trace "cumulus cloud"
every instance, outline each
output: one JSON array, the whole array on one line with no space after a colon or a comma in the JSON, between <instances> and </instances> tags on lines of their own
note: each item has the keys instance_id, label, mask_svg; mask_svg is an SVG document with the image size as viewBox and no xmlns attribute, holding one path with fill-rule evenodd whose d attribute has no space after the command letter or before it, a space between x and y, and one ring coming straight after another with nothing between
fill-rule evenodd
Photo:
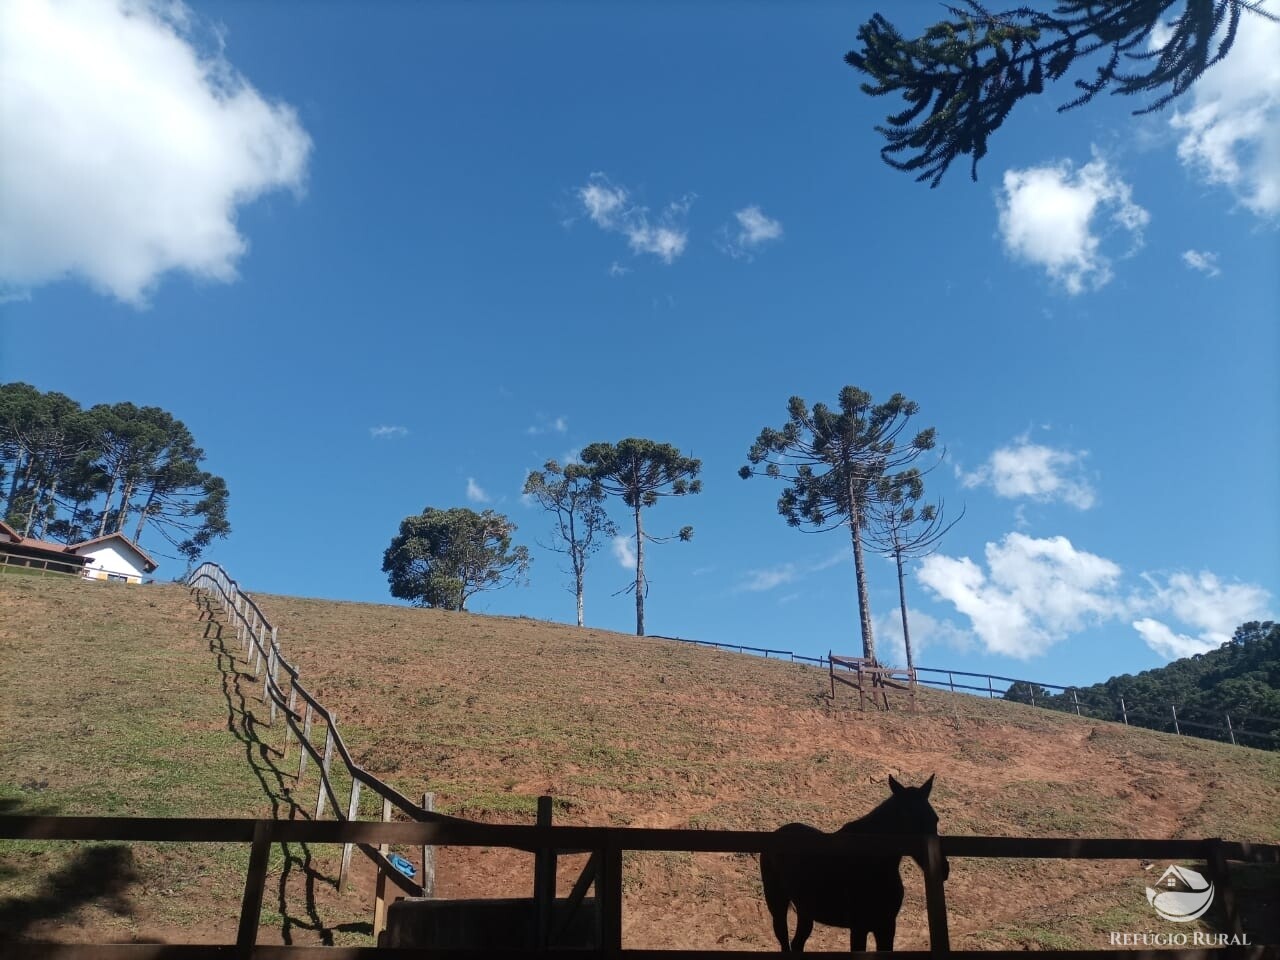
<instances>
[{"instance_id":1,"label":"cumulus cloud","mask_svg":"<svg viewBox=\"0 0 1280 960\"><path fill-rule=\"evenodd\" d=\"M669 204L657 216L652 216L648 208L633 203L626 187L612 184L604 173L596 172L590 175L587 183L577 189L576 195L586 216L602 230L623 235L634 254L653 254L669 265L683 253L687 245L688 232L683 222L695 197L691 194ZM610 275L620 275L611 268Z\"/></svg>"},{"instance_id":2,"label":"cumulus cloud","mask_svg":"<svg viewBox=\"0 0 1280 960\"><path fill-rule=\"evenodd\" d=\"M1097 158L1076 170L1068 160L1052 165L1005 172L1002 192L997 198L1000 231L1006 251L1014 257L1044 268L1050 277L1072 295L1104 286L1112 278L1111 261L1101 251L1103 236L1098 231L1124 231L1129 235L1131 251L1141 246L1143 229L1150 220L1147 211L1132 201L1130 186L1113 173L1103 159Z\"/></svg>"},{"instance_id":3,"label":"cumulus cloud","mask_svg":"<svg viewBox=\"0 0 1280 960\"><path fill-rule=\"evenodd\" d=\"M311 142L291 106L266 99L227 60L219 38L182 4L152 0L29 0L0 3L0 114L4 121L4 145L0 153L0 287L12 293L75 275L122 301L141 306L164 272L180 269L205 280L231 281L248 244L235 225L239 206L280 188L302 191Z\"/></svg>"},{"instance_id":4,"label":"cumulus cloud","mask_svg":"<svg viewBox=\"0 0 1280 960\"><path fill-rule=\"evenodd\" d=\"M1160 620L1145 616L1132 624L1151 650L1171 659L1206 652L1230 640L1236 626L1246 621L1270 619L1270 593L1258 585L1240 582L1225 582L1208 570L1195 574L1181 572L1163 577L1152 574L1143 574L1151 592L1139 601L1143 612L1156 613L1173 618L1194 631L1194 635L1179 633Z\"/></svg>"},{"instance_id":5,"label":"cumulus cloud","mask_svg":"<svg viewBox=\"0 0 1280 960\"><path fill-rule=\"evenodd\" d=\"M1210 277L1216 277L1220 275L1221 271L1217 265L1217 254L1207 251L1198 251L1189 249L1182 254L1182 259L1188 268L1200 271Z\"/></svg>"},{"instance_id":6,"label":"cumulus cloud","mask_svg":"<svg viewBox=\"0 0 1280 960\"><path fill-rule=\"evenodd\" d=\"M1043 653L1063 637L1084 627L1122 615L1128 607L1117 591L1122 569L1110 560L1075 548L1065 536L1037 539L1012 531L999 543L987 543L985 550L986 570L968 557L954 558L938 554L924 558L919 569L919 581L937 597L949 602L970 619L972 630L988 652L1026 659Z\"/></svg>"},{"instance_id":7,"label":"cumulus cloud","mask_svg":"<svg viewBox=\"0 0 1280 960\"><path fill-rule=\"evenodd\" d=\"M767 217L757 205L751 205L735 212L736 227L728 223L720 229L718 244L723 251L736 259L752 259L754 252L765 243L780 238L783 233L782 224L778 220Z\"/></svg>"},{"instance_id":8,"label":"cumulus cloud","mask_svg":"<svg viewBox=\"0 0 1280 960\"><path fill-rule=\"evenodd\" d=\"M969 488L990 485L998 496L1011 499L1028 498L1042 502L1063 501L1080 510L1090 509L1096 502L1096 493L1081 469L1088 451L1069 451L1032 443L1026 434L1009 445L995 450L986 463L969 473L957 467L956 472L963 486Z\"/></svg>"},{"instance_id":9,"label":"cumulus cloud","mask_svg":"<svg viewBox=\"0 0 1280 960\"><path fill-rule=\"evenodd\" d=\"M1185 98L1191 106L1176 110L1169 123L1180 135L1178 158L1207 182L1228 187L1245 207L1260 217L1272 218L1280 213L1280 24L1246 11L1228 57L1207 71L1193 86ZM1273 14L1280 13L1280 2L1263 0L1262 7Z\"/></svg>"},{"instance_id":10,"label":"cumulus cloud","mask_svg":"<svg viewBox=\"0 0 1280 960\"><path fill-rule=\"evenodd\" d=\"M613 537L611 544L612 553L621 566L628 569L635 569L637 561L636 555L631 541L631 537L620 535Z\"/></svg>"},{"instance_id":11,"label":"cumulus cloud","mask_svg":"<svg viewBox=\"0 0 1280 960\"><path fill-rule=\"evenodd\" d=\"M475 503L487 503L491 501L491 496L471 477L467 477L466 496L468 501Z\"/></svg>"},{"instance_id":12,"label":"cumulus cloud","mask_svg":"<svg viewBox=\"0 0 1280 960\"><path fill-rule=\"evenodd\" d=\"M373 439L397 439L408 435L409 431L406 427L395 425L383 425L370 428L370 434Z\"/></svg>"}]
</instances>

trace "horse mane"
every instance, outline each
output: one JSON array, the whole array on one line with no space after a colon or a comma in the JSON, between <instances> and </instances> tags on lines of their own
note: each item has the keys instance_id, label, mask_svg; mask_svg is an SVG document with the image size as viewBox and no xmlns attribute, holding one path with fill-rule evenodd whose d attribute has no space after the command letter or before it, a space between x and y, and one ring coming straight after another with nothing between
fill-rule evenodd
<instances>
[{"instance_id":1,"label":"horse mane","mask_svg":"<svg viewBox=\"0 0 1280 960\"><path fill-rule=\"evenodd\" d=\"M880 826L883 820L887 820L892 808L898 801L898 795L891 794L865 815L845 824L836 832L869 832Z\"/></svg>"}]
</instances>

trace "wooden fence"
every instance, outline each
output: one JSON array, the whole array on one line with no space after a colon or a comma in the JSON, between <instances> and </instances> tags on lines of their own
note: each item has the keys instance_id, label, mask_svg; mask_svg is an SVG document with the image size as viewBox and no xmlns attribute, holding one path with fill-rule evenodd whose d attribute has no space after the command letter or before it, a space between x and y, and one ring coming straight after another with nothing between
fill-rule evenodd
<instances>
[{"instance_id":1,"label":"wooden fence","mask_svg":"<svg viewBox=\"0 0 1280 960\"><path fill-rule=\"evenodd\" d=\"M839 655L829 652L827 657L831 687L831 698L835 698L837 682L858 690L860 708L865 712L867 699L871 701L873 708L889 710L888 688L906 691L909 697L909 706L913 711L916 707L916 674L913 668L885 667L865 658ZM877 704L877 695L882 702Z\"/></svg>"},{"instance_id":2,"label":"wooden fence","mask_svg":"<svg viewBox=\"0 0 1280 960\"><path fill-rule=\"evenodd\" d=\"M930 950L900 954L906 958L954 958L958 960L1000 960L1027 955L1021 952L951 950L943 878L943 858L1150 859L1204 859L1222 905L1226 933L1240 937L1243 933L1227 863L1280 864L1280 846L1207 840L1149 839L1065 839L959 836L861 836L832 834L801 838L768 832L533 825L490 825L449 818L433 822L402 823L335 821L0 816L0 839L251 843L235 945L104 945L22 944L22 956L95 959L116 958L285 958L322 957L331 960L420 956L420 951L384 949L272 947L256 945L271 845L277 843L338 843L372 849L372 844L454 845L512 848L527 851L591 851L590 881L599 906L598 949L557 951L549 938L542 954L559 957L684 958L703 960L737 956L759 956L759 952L625 950L622 944L625 851L671 851L713 853L793 852L849 856L913 855L923 860ZM1045 960L1200 960L1217 957L1280 960L1280 945L1189 950L1036 951ZM550 884L535 882L535 891L545 904L555 896L553 866ZM478 956L468 951L433 951L431 956L447 959Z\"/></svg>"},{"instance_id":3,"label":"wooden fence","mask_svg":"<svg viewBox=\"0 0 1280 960\"><path fill-rule=\"evenodd\" d=\"M1102 711L1077 698L1078 687L946 668L914 667L915 682L930 687L991 698L1005 698L1010 689L1020 684L1028 691L1028 699L1010 698L1035 706L1066 710L1066 702L1052 703L1036 699L1035 690L1041 688L1057 691L1065 697L1071 696L1070 710L1078 715L1184 735L1184 729L1203 732L1189 735L1228 742L1233 745L1258 746L1268 749L1280 748L1280 733L1270 730L1249 729L1249 724L1258 724L1268 728L1280 727L1280 718L1223 711L1220 722L1207 723L1187 720L1173 703L1152 708L1148 705L1127 704L1122 697ZM831 672L834 668L830 657L807 657L790 650L650 634L653 639L661 639L722 650L825 667ZM965 680L987 681L983 683L969 683Z\"/></svg>"},{"instance_id":4,"label":"wooden fence","mask_svg":"<svg viewBox=\"0 0 1280 960\"><path fill-rule=\"evenodd\" d=\"M433 812L429 794L421 806L361 767L354 760L338 728L336 714L326 708L302 684L299 671L281 653L277 628L271 625L256 602L216 563L204 563L188 578L188 585L213 595L236 627L236 634L255 680L262 679L261 702L268 705L270 725L281 715L286 723L281 757L287 757L291 740L296 739L300 748L294 790L298 789L310 759L316 765L319 775L313 820L319 821L329 808L340 822L357 820L361 793L364 786L382 799L381 818L389 823L396 809L412 820L436 824L469 822ZM424 847L422 883L416 882L397 870L388 859L387 850L354 839L344 843L339 874L339 890L347 889L353 850L358 848L377 868L377 893L374 906L375 936L385 918L385 892L388 881L412 897L431 896L434 879L432 851ZM332 787L331 776L335 754L346 770L352 783L345 805ZM322 749L312 741L318 735L317 724L323 725L325 732Z\"/></svg>"}]
</instances>

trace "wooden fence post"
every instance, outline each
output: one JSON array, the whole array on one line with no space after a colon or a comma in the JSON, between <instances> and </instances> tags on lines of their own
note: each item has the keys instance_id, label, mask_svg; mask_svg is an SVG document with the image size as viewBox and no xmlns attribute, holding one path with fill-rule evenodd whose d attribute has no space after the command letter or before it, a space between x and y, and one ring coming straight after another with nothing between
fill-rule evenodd
<instances>
[{"instance_id":1,"label":"wooden fence post","mask_svg":"<svg viewBox=\"0 0 1280 960\"><path fill-rule=\"evenodd\" d=\"M1177 735L1181 735L1176 710L1176 705L1171 704L1171 708L1175 732Z\"/></svg>"},{"instance_id":2,"label":"wooden fence post","mask_svg":"<svg viewBox=\"0 0 1280 960\"><path fill-rule=\"evenodd\" d=\"M354 844L348 841L343 847L339 880L339 892L345 891L348 882L351 857ZM361 781L353 776L346 819L349 822L358 819Z\"/></svg>"},{"instance_id":3,"label":"wooden fence post","mask_svg":"<svg viewBox=\"0 0 1280 960\"><path fill-rule=\"evenodd\" d=\"M1243 935L1242 923L1230 878L1229 867L1223 854L1221 840L1211 840L1208 844L1208 854L1206 858L1211 869L1211 873L1222 905L1227 932L1238 937Z\"/></svg>"},{"instance_id":4,"label":"wooden fence post","mask_svg":"<svg viewBox=\"0 0 1280 960\"><path fill-rule=\"evenodd\" d=\"M284 729L284 733L283 744L281 752L281 759L287 758L290 743L292 735L292 725L287 717ZM296 711L297 688L295 679L291 684L290 693L287 708L291 717Z\"/></svg>"},{"instance_id":5,"label":"wooden fence post","mask_svg":"<svg viewBox=\"0 0 1280 960\"><path fill-rule=\"evenodd\" d=\"M926 902L930 936L930 952L935 956L945 956L950 952L949 935L942 868L943 862L939 837L935 835L930 835L925 838L926 842L926 868L925 872Z\"/></svg>"},{"instance_id":6,"label":"wooden fence post","mask_svg":"<svg viewBox=\"0 0 1280 960\"><path fill-rule=\"evenodd\" d=\"M384 869L379 865L375 890L374 912L373 919L373 932L374 946L378 945L379 936L386 926L386 901L387 877ZM389 798L384 797L382 803L381 822L390 822L392 807ZM390 851L389 844L384 842L377 847L379 852L385 859Z\"/></svg>"},{"instance_id":7,"label":"wooden fence post","mask_svg":"<svg viewBox=\"0 0 1280 960\"><path fill-rule=\"evenodd\" d=\"M1120 696L1120 706L1121 706L1123 722L1128 726L1127 710L1124 698Z\"/></svg>"},{"instance_id":8,"label":"wooden fence post","mask_svg":"<svg viewBox=\"0 0 1280 960\"><path fill-rule=\"evenodd\" d=\"M535 853L534 886L533 894L535 913L535 949L546 950L550 946L556 891L556 851L550 847L539 847ZM551 826L553 805L551 796L538 796L536 822L538 826Z\"/></svg>"},{"instance_id":9,"label":"wooden fence post","mask_svg":"<svg viewBox=\"0 0 1280 960\"><path fill-rule=\"evenodd\" d=\"M989 699L994 699L994 691L992 683L992 678L989 674L987 677L988 683L989 695Z\"/></svg>"},{"instance_id":10,"label":"wooden fence post","mask_svg":"<svg viewBox=\"0 0 1280 960\"><path fill-rule=\"evenodd\" d=\"M261 909L264 896L266 875L269 863L270 845L269 841L271 821L260 820L255 823L250 857L241 909L237 937L237 947L247 956L255 944L261 916Z\"/></svg>"},{"instance_id":11,"label":"wooden fence post","mask_svg":"<svg viewBox=\"0 0 1280 960\"><path fill-rule=\"evenodd\" d=\"M615 835L610 831L600 852L601 860L601 870L597 880L597 896L600 903L600 921L601 925L599 947L606 956L620 952L622 945L622 911L623 887L622 878L623 856Z\"/></svg>"},{"instance_id":12,"label":"wooden fence post","mask_svg":"<svg viewBox=\"0 0 1280 960\"><path fill-rule=\"evenodd\" d=\"M1081 716L1080 706L1078 701L1077 694L1076 690L1073 688L1071 692L1072 694L1072 700L1077 716Z\"/></svg>"},{"instance_id":13,"label":"wooden fence post","mask_svg":"<svg viewBox=\"0 0 1280 960\"><path fill-rule=\"evenodd\" d=\"M334 747L334 739L333 724L336 720L336 715L331 715L326 737L325 746L320 774L320 780L316 808L313 819L318 820L323 814L328 786L328 775Z\"/></svg>"},{"instance_id":14,"label":"wooden fence post","mask_svg":"<svg viewBox=\"0 0 1280 960\"><path fill-rule=\"evenodd\" d=\"M311 703L307 701L305 707L301 740L309 743L313 715ZM300 742L300 757L298 770L295 780L295 784L301 780L310 751Z\"/></svg>"},{"instance_id":15,"label":"wooden fence post","mask_svg":"<svg viewBox=\"0 0 1280 960\"><path fill-rule=\"evenodd\" d=\"M434 898L435 874L435 850L433 846L424 844L422 850L422 872L421 883L424 897L430 899ZM424 793L422 806L424 810L430 812L434 812L434 793L429 792Z\"/></svg>"},{"instance_id":16,"label":"wooden fence post","mask_svg":"<svg viewBox=\"0 0 1280 960\"><path fill-rule=\"evenodd\" d=\"M268 649L265 656L265 669L263 672L265 675L261 694L259 699L261 704L267 704L269 700L270 687L272 680L272 674L274 667L274 661L275 655L273 650ZM271 721L274 722L274 699L271 697L272 711Z\"/></svg>"},{"instance_id":17,"label":"wooden fence post","mask_svg":"<svg viewBox=\"0 0 1280 960\"><path fill-rule=\"evenodd\" d=\"M1237 745L1231 720L1229 713L1225 714L1231 745Z\"/></svg>"}]
</instances>

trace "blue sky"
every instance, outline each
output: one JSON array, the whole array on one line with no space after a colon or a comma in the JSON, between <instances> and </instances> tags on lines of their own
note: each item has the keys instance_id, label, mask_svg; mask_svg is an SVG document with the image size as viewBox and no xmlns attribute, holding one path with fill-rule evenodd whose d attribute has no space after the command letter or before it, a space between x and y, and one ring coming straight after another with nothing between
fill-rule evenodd
<instances>
[{"instance_id":1,"label":"blue sky","mask_svg":"<svg viewBox=\"0 0 1280 960\"><path fill-rule=\"evenodd\" d=\"M834 402L843 384L912 398L949 452L928 487L965 517L909 579L918 662L1078 684L1217 644L1241 620L1277 615L1280 590L1280 337L1280 29L1247 19L1234 54L1167 111L1136 119L1133 101L1111 97L1062 116L1063 88L1022 106L994 138L975 185L959 167L934 191L881 163L874 126L897 102L864 96L843 57L874 6L858 4L134 4L38 1L0 4L0 376L93 402L160 404L187 423L230 488L233 535L209 552L251 590L390 603L380 559L401 518L426 506L492 508L510 515L534 555L530 585L476 596L472 610L572 622L575 604L558 557L537 547L551 526L519 497L525 472L595 441L649 436L702 459L704 492L655 506L645 521L658 534L693 524L694 541L649 549L648 632L823 653L860 649L848 536L796 532L776 514L777 485L735 476L760 428L782 424L789 395ZM587 624L628 632L635 627L625 545L605 546L587 570ZM895 660L896 585L891 563L873 558L868 573L881 648ZM942 15L938 5L894 5L895 23L910 31Z\"/></svg>"}]
</instances>

